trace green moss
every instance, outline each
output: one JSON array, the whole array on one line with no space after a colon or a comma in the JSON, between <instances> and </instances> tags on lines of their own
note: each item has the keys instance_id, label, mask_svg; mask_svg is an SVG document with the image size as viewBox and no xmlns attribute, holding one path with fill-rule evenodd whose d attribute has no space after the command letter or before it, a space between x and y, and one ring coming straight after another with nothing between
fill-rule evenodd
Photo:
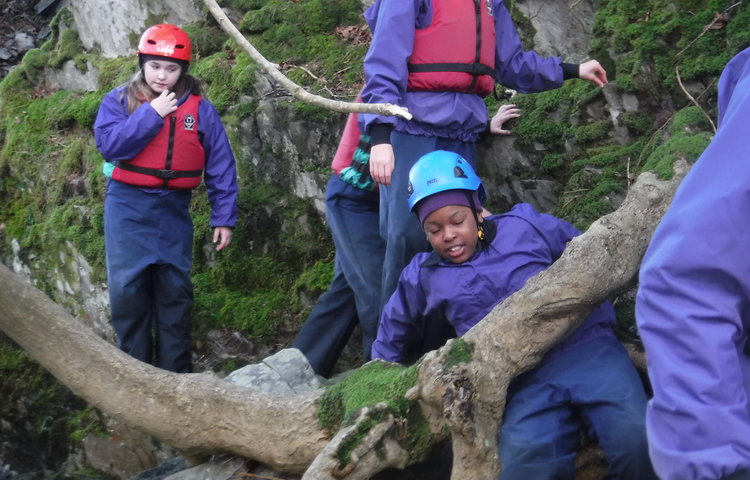
<instances>
[{"instance_id":1,"label":"green moss","mask_svg":"<svg viewBox=\"0 0 750 480\"><path fill-rule=\"evenodd\" d=\"M445 366L446 368L463 363L467 363L471 361L475 346L471 343L467 342L460 338L457 338L452 344L445 360Z\"/></svg>"},{"instance_id":2,"label":"green moss","mask_svg":"<svg viewBox=\"0 0 750 480\"><path fill-rule=\"evenodd\" d=\"M138 66L137 60L135 56L129 57L128 56L109 59L99 57L93 60L94 65L98 68L99 72L100 91L105 92L109 91L117 86L127 83L137 70Z\"/></svg>"},{"instance_id":3,"label":"green moss","mask_svg":"<svg viewBox=\"0 0 750 480\"><path fill-rule=\"evenodd\" d=\"M316 261L311 268L305 270L298 278L295 287L298 290L303 289L309 291L322 293L327 289L333 279L334 273L334 265L332 259L325 261Z\"/></svg>"},{"instance_id":4,"label":"green moss","mask_svg":"<svg viewBox=\"0 0 750 480\"><path fill-rule=\"evenodd\" d=\"M68 60L74 59L83 49L77 31L69 29L63 31L60 35L55 49L51 52L48 63L48 66L52 68L59 68Z\"/></svg>"},{"instance_id":5,"label":"green moss","mask_svg":"<svg viewBox=\"0 0 750 480\"><path fill-rule=\"evenodd\" d=\"M691 163L695 161L703 152L710 142L712 136L706 132L702 132L694 135L676 135L655 149L653 153L649 156L643 167L643 171L653 171L657 173L660 178L670 178L674 175L673 165L676 159L684 159Z\"/></svg>"},{"instance_id":6,"label":"green moss","mask_svg":"<svg viewBox=\"0 0 750 480\"><path fill-rule=\"evenodd\" d=\"M406 368L402 366L385 362L372 362L355 371L340 382L328 388L320 401L318 416L321 426L330 433L335 433L341 426L352 424L355 418L355 414L360 408L385 402L396 415L403 416L415 405L411 402L407 401L404 396L407 390L417 384L417 366Z\"/></svg>"},{"instance_id":7,"label":"green moss","mask_svg":"<svg viewBox=\"0 0 750 480\"><path fill-rule=\"evenodd\" d=\"M67 419L85 406L84 402L76 397L40 365L21 349L0 332L0 389L3 393L3 400L0 404L0 418L11 424L16 434L25 436L24 440L27 446L42 447L47 461L54 459L64 459L69 453L67 443L72 432L67 427ZM14 445L9 444L9 450L5 452L12 457Z\"/></svg>"},{"instance_id":8,"label":"green moss","mask_svg":"<svg viewBox=\"0 0 750 480\"><path fill-rule=\"evenodd\" d=\"M76 412L67 419L68 427L71 432L71 438L78 443L82 442L86 436L91 435L104 438L110 436L104 418L98 410L91 406L87 406L83 410Z\"/></svg>"},{"instance_id":9,"label":"green moss","mask_svg":"<svg viewBox=\"0 0 750 480\"><path fill-rule=\"evenodd\" d=\"M406 368L398 365L381 362L374 362L365 365L348 376L342 381L328 388L320 401L318 412L318 418L322 427L332 434L344 425L349 425L353 423L359 410L363 407L375 405L382 402L386 405L385 410L372 416L338 452L340 464L345 466L352 452L373 425L378 423L382 415L392 414L397 418L406 421L405 438L400 441L415 461L424 460L432 445L431 436L425 421L416 402L407 401L404 397L405 393L418 383L417 366Z\"/></svg>"}]
</instances>

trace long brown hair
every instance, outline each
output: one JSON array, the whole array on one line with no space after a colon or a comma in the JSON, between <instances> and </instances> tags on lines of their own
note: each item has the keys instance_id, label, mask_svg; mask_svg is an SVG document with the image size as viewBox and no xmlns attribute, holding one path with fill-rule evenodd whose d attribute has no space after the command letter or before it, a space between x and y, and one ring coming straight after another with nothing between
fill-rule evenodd
<instances>
[{"instance_id":1,"label":"long brown hair","mask_svg":"<svg viewBox=\"0 0 750 480\"><path fill-rule=\"evenodd\" d=\"M128 83L124 94L127 98L128 113L133 113L143 102L149 102L154 99L156 95L146 82L142 69L140 69L134 75ZM183 97L188 92L193 94L202 95L199 81L190 74L183 73L174 86L172 90L178 99Z\"/></svg>"}]
</instances>

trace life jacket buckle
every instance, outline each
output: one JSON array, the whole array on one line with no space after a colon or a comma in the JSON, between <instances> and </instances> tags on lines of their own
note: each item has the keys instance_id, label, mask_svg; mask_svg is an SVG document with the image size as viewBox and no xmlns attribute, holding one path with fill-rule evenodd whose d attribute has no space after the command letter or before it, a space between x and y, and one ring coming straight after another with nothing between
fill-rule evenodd
<instances>
[{"instance_id":1,"label":"life jacket buckle","mask_svg":"<svg viewBox=\"0 0 750 480\"><path fill-rule=\"evenodd\" d=\"M173 170L159 169L158 169L154 171L157 172L153 175L155 176L162 179L173 179L177 178L177 172Z\"/></svg>"}]
</instances>

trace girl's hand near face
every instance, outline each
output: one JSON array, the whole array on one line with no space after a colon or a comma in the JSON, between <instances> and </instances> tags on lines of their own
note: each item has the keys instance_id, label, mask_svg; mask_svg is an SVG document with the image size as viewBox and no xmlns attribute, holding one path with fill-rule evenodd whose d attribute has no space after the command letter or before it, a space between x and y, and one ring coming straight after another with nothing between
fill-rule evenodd
<instances>
[{"instance_id":1,"label":"girl's hand near face","mask_svg":"<svg viewBox=\"0 0 750 480\"><path fill-rule=\"evenodd\" d=\"M175 93L167 90L163 90L160 95L152 100L150 104L162 118L177 110L177 101Z\"/></svg>"}]
</instances>

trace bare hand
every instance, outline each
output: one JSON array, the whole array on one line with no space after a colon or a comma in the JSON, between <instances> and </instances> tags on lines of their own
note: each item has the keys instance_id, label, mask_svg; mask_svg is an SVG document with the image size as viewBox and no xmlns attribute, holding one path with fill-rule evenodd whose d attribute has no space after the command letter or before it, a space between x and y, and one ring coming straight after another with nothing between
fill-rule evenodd
<instances>
[{"instance_id":1,"label":"bare hand","mask_svg":"<svg viewBox=\"0 0 750 480\"><path fill-rule=\"evenodd\" d=\"M392 145L385 143L383 144L375 145L371 147L369 163L370 167L370 173L373 179L378 183L384 185L390 185L391 181L391 176L395 166L395 158Z\"/></svg>"},{"instance_id":2,"label":"bare hand","mask_svg":"<svg viewBox=\"0 0 750 480\"><path fill-rule=\"evenodd\" d=\"M151 105L162 118L166 117L169 114L177 110L177 101L175 93L164 90L161 94L150 102Z\"/></svg>"},{"instance_id":3,"label":"bare hand","mask_svg":"<svg viewBox=\"0 0 750 480\"><path fill-rule=\"evenodd\" d=\"M606 72L597 60L590 60L579 65L579 78L591 81L593 83L599 87L601 87L608 82Z\"/></svg>"},{"instance_id":4,"label":"bare hand","mask_svg":"<svg viewBox=\"0 0 750 480\"><path fill-rule=\"evenodd\" d=\"M216 245L215 250L220 251L225 248L231 244L232 236L232 229L228 227L215 227L213 234L213 241Z\"/></svg>"},{"instance_id":5,"label":"bare hand","mask_svg":"<svg viewBox=\"0 0 750 480\"><path fill-rule=\"evenodd\" d=\"M512 119L520 116L520 109L513 104L506 104L499 107L498 112L490 119L490 130L492 134L507 135L511 134L511 131L503 128L505 123Z\"/></svg>"}]
</instances>

